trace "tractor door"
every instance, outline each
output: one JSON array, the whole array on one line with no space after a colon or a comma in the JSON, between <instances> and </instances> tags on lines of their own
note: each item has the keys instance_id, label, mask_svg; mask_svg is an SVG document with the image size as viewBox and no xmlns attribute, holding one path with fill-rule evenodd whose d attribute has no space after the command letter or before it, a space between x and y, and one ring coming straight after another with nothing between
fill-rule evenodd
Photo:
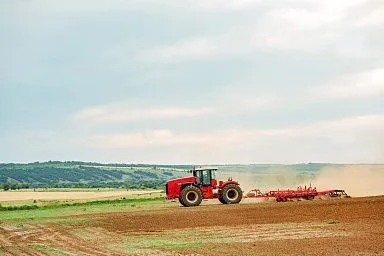
<instances>
[{"instance_id":1,"label":"tractor door","mask_svg":"<svg viewBox=\"0 0 384 256\"><path fill-rule=\"evenodd\" d=\"M213 198L213 191L211 185L211 179L212 175L211 170L201 170L197 171L197 177L201 177L197 180L199 180L199 185L201 190L203 194L203 198L205 199L209 199Z\"/></svg>"},{"instance_id":2,"label":"tractor door","mask_svg":"<svg viewBox=\"0 0 384 256\"><path fill-rule=\"evenodd\" d=\"M211 173L211 185L213 188L217 187L217 183L215 170L212 170Z\"/></svg>"},{"instance_id":3,"label":"tractor door","mask_svg":"<svg viewBox=\"0 0 384 256\"><path fill-rule=\"evenodd\" d=\"M211 179L212 177L211 170L197 170L196 173L197 180L199 185L202 186L210 186L211 184Z\"/></svg>"}]
</instances>

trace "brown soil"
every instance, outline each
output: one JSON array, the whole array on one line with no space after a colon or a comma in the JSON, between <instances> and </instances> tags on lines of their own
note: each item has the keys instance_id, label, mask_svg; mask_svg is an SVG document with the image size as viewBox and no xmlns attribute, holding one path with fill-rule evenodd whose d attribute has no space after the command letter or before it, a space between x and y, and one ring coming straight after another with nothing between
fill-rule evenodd
<instances>
[{"instance_id":1,"label":"brown soil","mask_svg":"<svg viewBox=\"0 0 384 256\"><path fill-rule=\"evenodd\" d=\"M44 245L69 255L262 255L384 255L384 196L360 198L319 200L281 203L272 202L252 204L226 205L206 205L190 208L179 207L176 203L168 208L158 210L80 215L75 217L88 218L90 221L73 224L42 224L25 228L21 231L17 229L8 229L0 225L0 254L11 255L56 255L47 250L38 252L32 245ZM118 245L144 240L155 241L159 239L175 241L182 239L188 244L182 246L144 245L141 251L122 249ZM199 246L188 246L189 242Z\"/></svg>"}]
</instances>

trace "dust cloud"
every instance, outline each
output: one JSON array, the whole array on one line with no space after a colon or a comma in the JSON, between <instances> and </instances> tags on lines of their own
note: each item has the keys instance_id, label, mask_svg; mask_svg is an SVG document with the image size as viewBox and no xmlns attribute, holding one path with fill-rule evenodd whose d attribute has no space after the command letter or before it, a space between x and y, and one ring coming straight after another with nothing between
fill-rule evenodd
<instances>
[{"instance_id":1,"label":"dust cloud","mask_svg":"<svg viewBox=\"0 0 384 256\"><path fill-rule=\"evenodd\" d=\"M218 178L225 180L230 177L239 182L243 191L246 192L250 191L252 189L259 189L263 191L281 189L290 189L295 188L299 185L309 185L313 179L313 175L309 173L308 174L298 173L292 170L288 170L283 166L275 166L269 171L250 170L238 172L236 171L228 171L220 174Z\"/></svg>"},{"instance_id":2,"label":"dust cloud","mask_svg":"<svg viewBox=\"0 0 384 256\"><path fill-rule=\"evenodd\" d=\"M263 191L282 189L294 189L300 186L310 186L315 187L319 190L339 189L343 189L350 195L355 197L364 196L384 195L384 165L331 165L328 167L324 167L316 171L304 172L295 170L294 166L275 165L262 170L249 168L250 169L238 171L237 168L225 168L223 172L219 172L218 178L222 180L226 180L230 177L239 182L243 191L248 192L249 190L257 188Z\"/></svg>"},{"instance_id":3,"label":"dust cloud","mask_svg":"<svg viewBox=\"0 0 384 256\"><path fill-rule=\"evenodd\" d=\"M318 189L326 189L330 188L335 189L344 189L349 195L358 197L361 196L367 196L384 195L384 165L348 165L341 168L335 168L331 167L322 169L318 174L314 182Z\"/></svg>"}]
</instances>

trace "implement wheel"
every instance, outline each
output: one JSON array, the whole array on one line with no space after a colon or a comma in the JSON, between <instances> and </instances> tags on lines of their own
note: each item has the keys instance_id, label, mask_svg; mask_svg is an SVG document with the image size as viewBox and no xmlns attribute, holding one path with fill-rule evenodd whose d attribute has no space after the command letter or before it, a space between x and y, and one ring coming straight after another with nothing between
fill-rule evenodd
<instances>
[{"instance_id":1,"label":"implement wheel","mask_svg":"<svg viewBox=\"0 0 384 256\"><path fill-rule=\"evenodd\" d=\"M225 204L236 204L240 202L243 196L243 194L241 189L238 185L232 184L228 184L230 185L227 185L223 188L221 193L221 197Z\"/></svg>"},{"instance_id":2,"label":"implement wheel","mask_svg":"<svg viewBox=\"0 0 384 256\"><path fill-rule=\"evenodd\" d=\"M181 192L179 199L180 203L184 206L186 207L197 206L201 204L203 198L202 193L200 189L194 186L190 185L190 186L185 187Z\"/></svg>"}]
</instances>

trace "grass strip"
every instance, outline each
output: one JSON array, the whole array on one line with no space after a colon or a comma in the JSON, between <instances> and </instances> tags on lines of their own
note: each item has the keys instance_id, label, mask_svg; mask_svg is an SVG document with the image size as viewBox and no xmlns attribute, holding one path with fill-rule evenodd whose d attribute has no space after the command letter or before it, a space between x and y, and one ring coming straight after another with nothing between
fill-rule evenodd
<instances>
[{"instance_id":1,"label":"grass strip","mask_svg":"<svg viewBox=\"0 0 384 256\"><path fill-rule=\"evenodd\" d=\"M85 202L69 203L50 205L45 205L41 206L35 205L31 205L9 206L1 206L0 204L0 211L13 211L24 210L45 209L52 209L69 207L76 206L80 206L101 205L115 204L124 203L139 203L146 202L161 201L165 199L162 197L154 197L152 198L127 198L129 199L123 198L119 199L101 200L89 201Z\"/></svg>"}]
</instances>

